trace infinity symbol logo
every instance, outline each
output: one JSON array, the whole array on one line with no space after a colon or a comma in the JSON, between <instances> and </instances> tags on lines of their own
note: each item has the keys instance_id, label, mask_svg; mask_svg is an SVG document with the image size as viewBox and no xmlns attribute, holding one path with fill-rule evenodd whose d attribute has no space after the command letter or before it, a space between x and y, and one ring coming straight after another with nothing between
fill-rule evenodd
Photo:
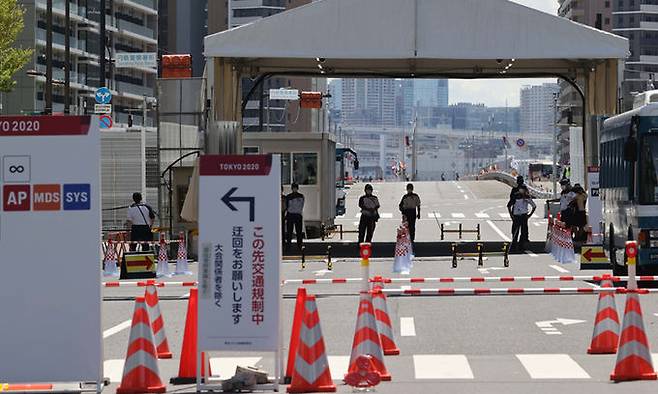
<instances>
[{"instance_id":1,"label":"infinity symbol logo","mask_svg":"<svg viewBox=\"0 0 658 394\"><path fill-rule=\"evenodd\" d=\"M10 166L9 168L9 172L13 174L16 173L23 173L25 170L24 166L20 165L16 166Z\"/></svg>"}]
</instances>

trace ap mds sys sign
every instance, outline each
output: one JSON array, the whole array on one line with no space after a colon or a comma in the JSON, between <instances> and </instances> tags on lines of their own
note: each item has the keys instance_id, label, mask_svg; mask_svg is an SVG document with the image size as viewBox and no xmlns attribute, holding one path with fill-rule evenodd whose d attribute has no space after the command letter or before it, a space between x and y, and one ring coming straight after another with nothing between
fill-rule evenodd
<instances>
[{"instance_id":1,"label":"ap mds sys sign","mask_svg":"<svg viewBox=\"0 0 658 394\"><path fill-rule=\"evenodd\" d=\"M281 259L280 190L280 156L261 155L244 156L201 156L200 161L199 202L199 237L201 256L199 275L199 350L277 351L279 335L279 267Z\"/></svg>"},{"instance_id":2,"label":"ap mds sys sign","mask_svg":"<svg viewBox=\"0 0 658 394\"><path fill-rule=\"evenodd\" d=\"M11 318L3 319L0 340L0 348L3 354L11 355L11 362L0 362L0 380L7 382L82 382L102 380L100 293L100 134L97 118L73 116L17 116L0 118L0 249L3 264L0 279L0 311ZM35 359L48 368L35 368Z\"/></svg>"}]
</instances>

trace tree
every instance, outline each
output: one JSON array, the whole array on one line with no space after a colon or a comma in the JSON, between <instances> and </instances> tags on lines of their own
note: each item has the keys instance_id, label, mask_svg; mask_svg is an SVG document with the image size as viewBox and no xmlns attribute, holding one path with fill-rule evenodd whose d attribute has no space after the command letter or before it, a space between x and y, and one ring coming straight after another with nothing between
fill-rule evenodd
<instances>
[{"instance_id":1,"label":"tree","mask_svg":"<svg viewBox=\"0 0 658 394\"><path fill-rule=\"evenodd\" d=\"M18 35L24 30L24 11L21 6L17 4L17 0L0 0L0 92L8 92L12 90L16 83L13 78L14 74L24 66L29 60L32 54L32 49L26 49L15 47L15 42Z\"/></svg>"}]
</instances>

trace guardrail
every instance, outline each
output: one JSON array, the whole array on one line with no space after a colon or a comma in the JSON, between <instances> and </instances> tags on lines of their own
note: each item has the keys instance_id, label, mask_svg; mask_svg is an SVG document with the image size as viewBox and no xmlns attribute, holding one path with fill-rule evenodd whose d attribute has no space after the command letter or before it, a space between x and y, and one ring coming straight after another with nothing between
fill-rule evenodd
<instances>
[{"instance_id":1,"label":"guardrail","mask_svg":"<svg viewBox=\"0 0 658 394\"><path fill-rule=\"evenodd\" d=\"M483 180L494 180L502 182L512 187L516 185L516 177L515 177L508 173L500 171L496 171L492 172L488 172L484 174L478 176L478 179ZM526 185L530 193L533 198L544 199L552 198L553 194L552 192L547 191L534 187L530 185Z\"/></svg>"}]
</instances>

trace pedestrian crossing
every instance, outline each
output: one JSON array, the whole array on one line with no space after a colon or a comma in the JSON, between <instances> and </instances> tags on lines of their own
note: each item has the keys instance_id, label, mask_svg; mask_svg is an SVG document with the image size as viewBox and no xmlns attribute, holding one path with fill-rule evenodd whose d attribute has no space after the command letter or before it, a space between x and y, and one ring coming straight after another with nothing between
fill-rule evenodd
<instances>
[{"instance_id":1,"label":"pedestrian crossing","mask_svg":"<svg viewBox=\"0 0 658 394\"><path fill-rule=\"evenodd\" d=\"M501 219L509 221L511 220L509 213L507 211L494 213L480 212L469 213L457 212L443 213L436 211L425 213L423 219L436 219L447 218L467 220L488 219L494 218L499 220ZM401 216L397 213L384 212L380 214L380 219L390 219L399 220ZM536 213L531 217L539 223L546 222L547 220L540 216L540 215ZM344 214L336 217L337 220L348 219ZM362 213L355 213L354 218L359 219Z\"/></svg>"},{"instance_id":2,"label":"pedestrian crossing","mask_svg":"<svg viewBox=\"0 0 658 394\"><path fill-rule=\"evenodd\" d=\"M492 375L502 381L571 380L592 380L607 381L615 362L615 355L605 355L533 354L483 355L448 354L416 354L408 355L403 353L399 356L385 357L387 368L396 381L408 380L453 380L488 381ZM210 362L213 375L225 378L233 376L237 366L255 366L274 372L274 359L268 356L230 357L211 357ZM328 355L328 362L333 380L340 381L348 371L350 355ZM124 360L105 360L104 365L104 375L110 379L111 383L118 383L121 379ZM172 364L178 364L178 360L166 360ZM651 354L654 361L658 358L658 354ZM170 376L165 376L167 381Z\"/></svg>"}]
</instances>

